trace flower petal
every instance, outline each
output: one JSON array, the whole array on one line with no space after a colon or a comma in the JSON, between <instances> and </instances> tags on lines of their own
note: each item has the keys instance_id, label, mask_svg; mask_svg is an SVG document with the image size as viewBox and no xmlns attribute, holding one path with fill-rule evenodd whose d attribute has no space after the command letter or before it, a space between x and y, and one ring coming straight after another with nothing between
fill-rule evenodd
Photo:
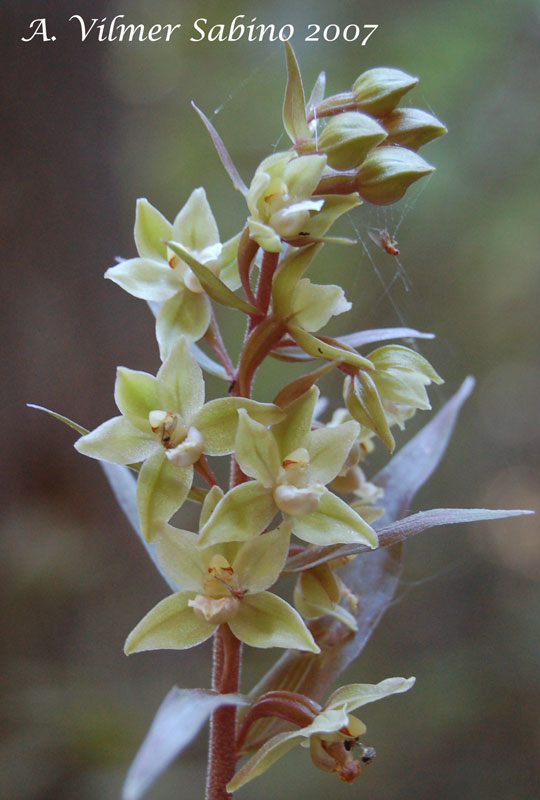
<instances>
[{"instance_id":1,"label":"flower petal","mask_svg":"<svg viewBox=\"0 0 540 800\"><path fill-rule=\"evenodd\" d=\"M200 532L199 545L203 547L219 542L244 541L260 534L271 521L277 510L272 496L272 492L257 481L250 481L240 484L229 491L217 505L209 519Z\"/></svg>"},{"instance_id":2,"label":"flower petal","mask_svg":"<svg viewBox=\"0 0 540 800\"><path fill-rule=\"evenodd\" d=\"M282 570L287 557L291 531L290 523L283 523L279 528L255 537L241 545L232 565L239 578L241 586L251 594L263 591L273 585L277 580Z\"/></svg>"},{"instance_id":3,"label":"flower petal","mask_svg":"<svg viewBox=\"0 0 540 800\"><path fill-rule=\"evenodd\" d=\"M267 770L273 763L306 738L301 730L278 734L266 742L237 772L231 781L227 784L226 788L228 792L234 792L253 779L257 777Z\"/></svg>"},{"instance_id":4,"label":"flower petal","mask_svg":"<svg viewBox=\"0 0 540 800\"><path fill-rule=\"evenodd\" d=\"M235 448L235 455L239 465L245 474L256 479L267 489L274 486L280 469L280 457L275 438L265 426L252 419L244 409L240 409L237 414L239 420Z\"/></svg>"},{"instance_id":5,"label":"flower petal","mask_svg":"<svg viewBox=\"0 0 540 800\"><path fill-rule=\"evenodd\" d=\"M333 692L325 704L324 708L330 710L344 710L349 713L364 705L391 695L407 691L414 685L415 681L414 677L407 679L401 677L385 679L376 685L362 684L351 684L340 688Z\"/></svg>"},{"instance_id":6,"label":"flower petal","mask_svg":"<svg viewBox=\"0 0 540 800\"><path fill-rule=\"evenodd\" d=\"M203 337L210 323L211 315L211 304L205 293L195 293L181 287L179 291L172 297L163 303L156 320L156 334L159 345L162 360L166 359L178 341L183 335L191 343L197 341Z\"/></svg>"},{"instance_id":7,"label":"flower petal","mask_svg":"<svg viewBox=\"0 0 540 800\"><path fill-rule=\"evenodd\" d=\"M192 192L189 198L175 219L172 228L172 238L179 241L190 250L199 251L209 246L219 242L219 234L216 222L205 193L204 188L200 187Z\"/></svg>"},{"instance_id":8,"label":"flower petal","mask_svg":"<svg viewBox=\"0 0 540 800\"><path fill-rule=\"evenodd\" d=\"M171 391L176 406L169 410L180 413L186 426L190 424L194 415L203 406L205 389L202 371L195 358L188 349L188 343L185 337L181 337L169 354L157 374L157 378Z\"/></svg>"},{"instance_id":9,"label":"flower petal","mask_svg":"<svg viewBox=\"0 0 540 800\"><path fill-rule=\"evenodd\" d=\"M105 273L105 278L110 279L130 294L138 298L158 302L162 302L174 296L180 287L175 271L170 268L166 262L162 263L145 258L134 258L122 261L117 265L108 269Z\"/></svg>"},{"instance_id":10,"label":"flower petal","mask_svg":"<svg viewBox=\"0 0 540 800\"><path fill-rule=\"evenodd\" d=\"M167 261L167 250L165 242L171 237L172 226L160 212L144 197L137 200L134 236L140 257Z\"/></svg>"},{"instance_id":11,"label":"flower petal","mask_svg":"<svg viewBox=\"0 0 540 800\"><path fill-rule=\"evenodd\" d=\"M140 430L148 434L151 430L149 419L149 415L152 410L165 409L169 407L165 404L166 399L160 389L160 383L155 377L145 372L132 370L124 367L118 367L114 393L116 405L124 416Z\"/></svg>"},{"instance_id":12,"label":"flower petal","mask_svg":"<svg viewBox=\"0 0 540 800\"><path fill-rule=\"evenodd\" d=\"M284 417L283 411L271 403L263 403L239 397L229 397L213 400L207 403L194 416L192 423L202 434L205 442L204 452L214 456L232 453L235 449L235 441L237 434L239 419L238 409L246 409L251 419L266 425L278 422Z\"/></svg>"},{"instance_id":13,"label":"flower petal","mask_svg":"<svg viewBox=\"0 0 540 800\"><path fill-rule=\"evenodd\" d=\"M314 483L325 485L331 482L341 470L360 431L360 427L357 422L351 420L336 426L316 429L310 432L307 445L310 458L310 475Z\"/></svg>"},{"instance_id":14,"label":"flower petal","mask_svg":"<svg viewBox=\"0 0 540 800\"><path fill-rule=\"evenodd\" d=\"M154 543L157 557L164 570L178 586L184 589L198 592L202 591L202 578L206 571L208 564L208 558L197 544L198 535L190 532L175 528L167 523L157 536Z\"/></svg>"},{"instance_id":15,"label":"flower petal","mask_svg":"<svg viewBox=\"0 0 540 800\"><path fill-rule=\"evenodd\" d=\"M317 331L326 325L332 316L341 314L350 310L352 306L346 299L342 287L335 285L322 285L314 284L308 279L301 279L296 286L293 302L293 311L296 323L309 332Z\"/></svg>"},{"instance_id":16,"label":"flower petal","mask_svg":"<svg viewBox=\"0 0 540 800\"><path fill-rule=\"evenodd\" d=\"M181 591L164 599L148 612L128 636L123 650L128 655L137 652L160 649L186 649L194 646L208 639L214 632L216 625L207 622L199 618L188 605L188 601L194 598L195 593L191 591Z\"/></svg>"},{"instance_id":17,"label":"flower petal","mask_svg":"<svg viewBox=\"0 0 540 800\"><path fill-rule=\"evenodd\" d=\"M287 407L286 412L287 416L282 422L274 426L272 432L275 437L279 447L281 460L285 459L288 455L297 449L305 446L305 442L310 430L315 406L319 397L319 391L316 385L312 387Z\"/></svg>"},{"instance_id":18,"label":"flower petal","mask_svg":"<svg viewBox=\"0 0 540 800\"><path fill-rule=\"evenodd\" d=\"M151 541L162 527L181 506L185 500L191 487L193 479L193 466L182 467L174 465L167 457L164 449L160 447L158 451L145 461L139 473L137 485L137 504L142 533L147 540Z\"/></svg>"},{"instance_id":19,"label":"flower petal","mask_svg":"<svg viewBox=\"0 0 540 800\"><path fill-rule=\"evenodd\" d=\"M150 431L146 434L141 431L123 416L117 416L103 423L94 430L78 439L74 445L79 452L90 457L120 464L130 464L145 460L157 451L161 450L161 446Z\"/></svg>"},{"instance_id":20,"label":"flower petal","mask_svg":"<svg viewBox=\"0 0 540 800\"><path fill-rule=\"evenodd\" d=\"M319 653L320 649L298 613L286 602L267 591L247 596L242 599L238 613L228 624L235 636L249 645L260 648L279 647L296 649Z\"/></svg>"},{"instance_id":21,"label":"flower petal","mask_svg":"<svg viewBox=\"0 0 540 800\"><path fill-rule=\"evenodd\" d=\"M328 544L353 542L366 544L372 548L377 547L377 536L373 530L350 506L328 490L324 489L317 510L302 516L293 517L293 531L299 538L314 544Z\"/></svg>"}]
</instances>

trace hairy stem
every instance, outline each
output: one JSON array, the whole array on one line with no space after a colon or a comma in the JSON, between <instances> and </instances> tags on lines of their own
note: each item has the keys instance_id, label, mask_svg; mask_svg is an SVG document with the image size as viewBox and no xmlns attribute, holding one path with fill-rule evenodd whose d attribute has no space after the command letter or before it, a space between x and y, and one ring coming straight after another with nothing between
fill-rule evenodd
<instances>
[{"instance_id":1,"label":"hairy stem","mask_svg":"<svg viewBox=\"0 0 540 800\"><path fill-rule=\"evenodd\" d=\"M207 775L206 800L228 800L233 796L224 788L234 775L237 757L235 745L236 733L236 706L226 706L216 710L212 716L210 728L209 757ZM227 625L221 625L216 632L214 639L212 689L220 693L233 693L238 691L241 662L241 642L236 638Z\"/></svg>"}]
</instances>

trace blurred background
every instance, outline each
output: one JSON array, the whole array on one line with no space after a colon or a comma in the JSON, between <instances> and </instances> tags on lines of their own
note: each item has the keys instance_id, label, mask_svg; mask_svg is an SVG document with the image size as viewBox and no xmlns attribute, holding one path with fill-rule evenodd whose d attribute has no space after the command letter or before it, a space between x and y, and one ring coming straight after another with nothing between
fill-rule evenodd
<instances>
[{"instance_id":1,"label":"blurred background","mask_svg":"<svg viewBox=\"0 0 540 800\"><path fill-rule=\"evenodd\" d=\"M308 90L322 68L327 72L329 93L346 89L363 70L376 65L396 66L421 78L405 103L430 110L448 125L449 134L421 151L438 170L391 210L365 205L340 224L340 233L360 238L357 248L325 248L314 277L344 284L355 309L333 325L334 332L405 324L436 333L436 339L418 344L447 382L429 393L437 410L469 373L478 379L443 464L415 501L414 510L438 506L539 507L538 217L539 158L538 83L540 17L536 3L469 0L324 2L205 2L162 0L19 2L4 0L2 34L2 235L4 479L0 572L5 611L2 626L3 796L19 800L117 799L127 766L168 688L210 685L210 647L123 657L124 636L167 591L110 495L99 465L72 450L73 432L24 404L31 401L56 410L91 428L115 413L112 391L117 364L155 372L159 364L152 319L144 305L101 277L117 256L134 256L132 233L136 197L145 196L172 219L195 186L204 185L225 240L239 230L246 216L242 197L234 191L190 102L193 98L217 126L246 182L263 156L282 146L280 113L285 77L283 52L279 43L189 43L189 30L197 17L224 24L242 12L258 22L295 25L294 44ZM365 710L369 741L379 757L351 789L312 766L306 751L293 752L244 792L254 800L282 797L407 799L526 800L539 797L540 695L540 541L537 517L433 530L408 544L403 579L395 600L364 652L340 682L375 682L392 675L417 675L414 691ZM168 43L81 42L73 12L90 19L125 14L127 23L181 23L184 29ZM206 736L202 735L149 793L148 798L203 797ZM368 44L304 42L308 23L379 24ZM367 230L384 227L399 240L400 265L369 241ZM243 688L249 688L277 652L247 655ZM32 20L44 16L57 42L20 42ZM228 342L233 350L241 335L237 317L223 318ZM278 386L277 376L263 375L256 388L266 400ZM407 428L404 442L429 416L419 413ZM193 509L185 507L183 527L195 524ZM385 461L382 451L370 462L369 473ZM324 386L338 403L338 381ZM209 380L210 395L223 388Z\"/></svg>"}]
</instances>

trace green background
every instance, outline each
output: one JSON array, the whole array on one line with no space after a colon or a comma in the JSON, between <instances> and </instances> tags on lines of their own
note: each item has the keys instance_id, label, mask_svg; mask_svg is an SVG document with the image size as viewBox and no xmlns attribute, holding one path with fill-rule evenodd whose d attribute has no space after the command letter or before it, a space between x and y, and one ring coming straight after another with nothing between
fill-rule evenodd
<instances>
[{"instance_id":1,"label":"green background","mask_svg":"<svg viewBox=\"0 0 540 800\"><path fill-rule=\"evenodd\" d=\"M132 233L135 198L145 195L171 219L197 185L204 185L225 239L240 229L246 214L242 198L232 187L190 102L193 98L217 126L246 182L263 156L288 144L281 136L280 110L286 73L279 43L189 43L191 23L199 17L228 24L238 12L266 23L295 25L293 43L308 87L325 68L330 92L346 89L365 68L394 65L421 78L407 103L431 110L448 125L449 134L421 151L438 170L395 209L362 206L338 230L361 241L356 248L327 247L313 274L322 281L343 283L355 309L334 324L333 332L406 324L438 335L420 347L447 382L429 393L436 410L469 373L479 381L440 469L415 501L414 510L440 506L538 507L538 466L540 367L538 360L538 57L540 18L536 4L470 1L305 3L131 2L6 2L2 36L4 111L2 127L3 332L4 502L0 570L5 609L3 631L4 796L32 800L118 798L125 769L169 686L209 686L209 646L184 653L160 652L124 658L123 639L140 618L166 591L112 500L98 465L75 454L71 432L23 405L38 402L92 427L115 413L112 391L116 364L155 372L159 364L152 320L144 305L100 277L117 256L134 256ZM351 789L313 767L305 751L293 752L238 796L260 800L279 797L474 800L531 800L540 794L538 767L540 685L539 594L540 546L536 517L427 532L406 547L406 571L396 599L366 649L341 682L375 682L392 675L417 675L417 685L410 693L367 708L362 716L379 757ZM88 18L126 14L126 22L183 23L171 44L81 42L72 13ZM203 796L205 739L202 735L147 796L154 799ZM303 41L309 24L379 24L367 45ZM368 240L369 228L397 229L401 267ZM243 678L247 689L278 652L249 653ZM33 18L45 16L56 42L20 42ZM268 400L284 376L263 375L256 393ZM232 348L241 336L239 319L227 317L226 334ZM424 412L408 426L406 436L429 419ZM338 401L337 381L324 387ZM195 523L187 510L182 525Z\"/></svg>"}]
</instances>

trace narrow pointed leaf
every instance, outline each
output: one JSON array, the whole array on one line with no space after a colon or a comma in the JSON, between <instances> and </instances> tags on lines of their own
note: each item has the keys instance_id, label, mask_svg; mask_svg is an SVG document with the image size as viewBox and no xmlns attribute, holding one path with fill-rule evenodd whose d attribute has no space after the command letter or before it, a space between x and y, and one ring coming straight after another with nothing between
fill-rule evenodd
<instances>
[{"instance_id":1,"label":"narrow pointed leaf","mask_svg":"<svg viewBox=\"0 0 540 800\"><path fill-rule=\"evenodd\" d=\"M306 105L306 114L309 116L318 104L323 101L326 87L326 75L324 71L321 71L318 76Z\"/></svg>"},{"instance_id":2,"label":"narrow pointed leaf","mask_svg":"<svg viewBox=\"0 0 540 800\"><path fill-rule=\"evenodd\" d=\"M28 403L26 407L32 408L43 411L56 419L60 421L80 434L85 435L89 433L89 430L68 418L58 413L48 409L39 405Z\"/></svg>"},{"instance_id":3,"label":"narrow pointed leaf","mask_svg":"<svg viewBox=\"0 0 540 800\"><path fill-rule=\"evenodd\" d=\"M304 92L300 70L293 50L289 43L285 43L286 52L287 70L288 77L283 107L283 123L286 131L293 143L300 141L304 141L310 139L309 129L306 118Z\"/></svg>"},{"instance_id":4,"label":"narrow pointed leaf","mask_svg":"<svg viewBox=\"0 0 540 800\"><path fill-rule=\"evenodd\" d=\"M219 694L210 690L196 689L181 689L173 687L162 702L146 735L128 771L122 793L122 800L140 800L147 790L157 778L171 763L178 754L195 738L202 727L217 708L228 705L241 706L249 703L249 698L239 694Z\"/></svg>"},{"instance_id":5,"label":"narrow pointed leaf","mask_svg":"<svg viewBox=\"0 0 540 800\"><path fill-rule=\"evenodd\" d=\"M154 544L147 541L143 535L140 525L137 508L137 499L136 490L137 480L133 474L127 466L102 462L101 466L118 503L135 532L141 541L147 553L164 580L173 591L177 591L180 587L166 574L157 558Z\"/></svg>"},{"instance_id":6,"label":"narrow pointed leaf","mask_svg":"<svg viewBox=\"0 0 540 800\"><path fill-rule=\"evenodd\" d=\"M196 110L208 131L213 142L219 157L233 184L234 188L241 192L244 196L248 194L248 189L238 172L222 140L217 131L205 114L192 102L192 106Z\"/></svg>"},{"instance_id":7,"label":"narrow pointed leaf","mask_svg":"<svg viewBox=\"0 0 540 800\"><path fill-rule=\"evenodd\" d=\"M223 305L234 308L248 314L256 314L260 313L257 308L238 297L209 269L195 258L177 242L167 242L168 246L188 264L209 296L217 302Z\"/></svg>"},{"instance_id":8,"label":"narrow pointed leaf","mask_svg":"<svg viewBox=\"0 0 540 800\"><path fill-rule=\"evenodd\" d=\"M419 338L430 339L434 338L434 334L430 333L421 332L411 328L403 327L399 328L385 328L360 331L353 333L337 337L338 341L351 347L359 347L376 342L395 339L408 338Z\"/></svg>"},{"instance_id":9,"label":"narrow pointed leaf","mask_svg":"<svg viewBox=\"0 0 540 800\"><path fill-rule=\"evenodd\" d=\"M192 352L202 369L211 374L226 381L229 381L229 377L224 367L220 364L211 358L195 344L190 345L190 351Z\"/></svg>"}]
</instances>

